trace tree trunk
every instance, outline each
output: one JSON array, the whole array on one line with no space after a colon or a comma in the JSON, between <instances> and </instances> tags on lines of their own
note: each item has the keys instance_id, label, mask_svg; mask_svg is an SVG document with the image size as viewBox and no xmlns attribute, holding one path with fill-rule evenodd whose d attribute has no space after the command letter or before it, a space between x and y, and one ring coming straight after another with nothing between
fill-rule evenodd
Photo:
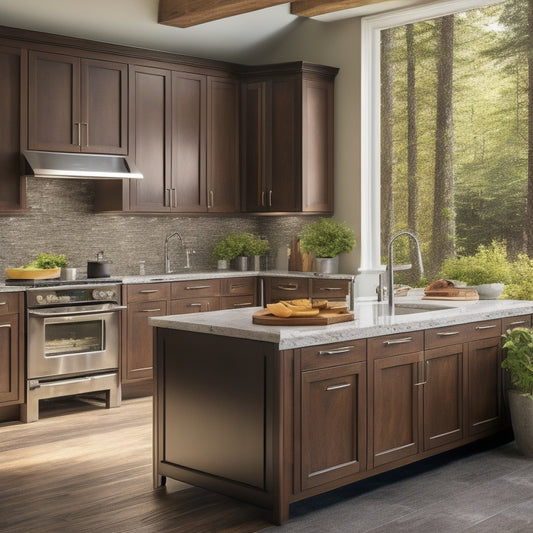
<instances>
[{"instance_id":1,"label":"tree trunk","mask_svg":"<svg viewBox=\"0 0 533 533\"><path fill-rule=\"evenodd\" d=\"M527 253L530 258L533 257L533 2L529 0L528 5L528 97L528 174L526 226L527 244Z\"/></svg>"},{"instance_id":2,"label":"tree trunk","mask_svg":"<svg viewBox=\"0 0 533 533\"><path fill-rule=\"evenodd\" d=\"M387 245L393 232L394 220L393 177L393 132L394 90L393 86L394 74L394 64L391 56L393 47L394 28L381 31L381 256L386 257L387 253Z\"/></svg>"},{"instance_id":3,"label":"tree trunk","mask_svg":"<svg viewBox=\"0 0 533 533\"><path fill-rule=\"evenodd\" d=\"M438 78L435 162L434 189L434 205L431 250L429 269L432 275L436 275L440 270L444 259L455 255L455 219L454 186L453 151L454 146L453 133L453 60L454 38L454 16L450 15L441 18L438 23L440 30L440 39L438 51L437 73Z\"/></svg>"},{"instance_id":4,"label":"tree trunk","mask_svg":"<svg viewBox=\"0 0 533 533\"><path fill-rule=\"evenodd\" d=\"M412 24L407 24L406 29L407 61L407 148L407 175L408 197L408 229L413 233L418 236L418 225L417 221L418 205L418 189L417 176L418 156L417 133L417 111L416 88L416 73L414 43L414 28ZM409 276L410 280L414 282L420 278L420 269L418 265L416 245L410 240L410 261L413 267Z\"/></svg>"}]
</instances>

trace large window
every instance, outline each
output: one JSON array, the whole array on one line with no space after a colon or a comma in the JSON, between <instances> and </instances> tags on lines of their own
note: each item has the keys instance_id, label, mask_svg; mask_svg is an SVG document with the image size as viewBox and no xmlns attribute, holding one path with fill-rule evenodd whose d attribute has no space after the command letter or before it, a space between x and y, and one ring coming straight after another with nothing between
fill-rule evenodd
<instances>
[{"instance_id":1,"label":"large window","mask_svg":"<svg viewBox=\"0 0 533 533\"><path fill-rule=\"evenodd\" d=\"M437 275L446 256L474 253L479 245L505 240L510 253L527 252L528 124L527 0L508 0L504 3L468 0L437 3L363 19L363 131L368 131L363 147L363 173L362 270L379 270L388 240L396 231L411 230L419 236L428 275ZM410 262L407 242L396 247L399 256L395 262Z\"/></svg>"}]
</instances>

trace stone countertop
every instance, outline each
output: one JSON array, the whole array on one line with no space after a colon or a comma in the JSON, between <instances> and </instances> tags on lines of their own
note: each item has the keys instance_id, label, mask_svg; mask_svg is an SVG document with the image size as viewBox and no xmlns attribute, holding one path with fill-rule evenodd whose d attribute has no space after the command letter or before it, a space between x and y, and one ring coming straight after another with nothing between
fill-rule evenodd
<instances>
[{"instance_id":1,"label":"stone countertop","mask_svg":"<svg viewBox=\"0 0 533 533\"><path fill-rule=\"evenodd\" d=\"M357 303L354 310L355 320L353 321L322 326L265 326L252 324L252 314L260 308L250 308L148 318L149 324L157 327L255 340L278 344L280 350L300 348L306 346L318 345L413 331L533 313L533 301L495 300L464 301L422 300L423 289L410 290L407 297L398 297L396 301L400 308L411 306L424 306L424 311L410 314L388 315L388 303L368 302Z\"/></svg>"}]
</instances>

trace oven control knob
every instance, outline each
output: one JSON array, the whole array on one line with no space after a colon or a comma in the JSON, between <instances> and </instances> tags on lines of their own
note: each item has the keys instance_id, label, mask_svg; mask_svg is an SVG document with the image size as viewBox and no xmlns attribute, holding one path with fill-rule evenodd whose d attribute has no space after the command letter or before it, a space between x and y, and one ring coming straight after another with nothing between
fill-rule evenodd
<instances>
[{"instance_id":1,"label":"oven control knob","mask_svg":"<svg viewBox=\"0 0 533 533\"><path fill-rule=\"evenodd\" d=\"M37 295L36 298L36 300L38 304L42 304L44 301L44 299L42 295Z\"/></svg>"},{"instance_id":2,"label":"oven control knob","mask_svg":"<svg viewBox=\"0 0 533 533\"><path fill-rule=\"evenodd\" d=\"M107 290L109 291L106 291L106 295L107 299L112 300L115 296L115 292L111 290Z\"/></svg>"}]
</instances>

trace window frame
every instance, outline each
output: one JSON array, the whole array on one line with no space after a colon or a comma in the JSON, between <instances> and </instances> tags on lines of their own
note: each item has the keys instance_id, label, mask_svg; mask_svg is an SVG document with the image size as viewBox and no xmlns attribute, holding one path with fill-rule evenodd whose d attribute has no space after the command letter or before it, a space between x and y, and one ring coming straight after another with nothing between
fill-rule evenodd
<instances>
[{"instance_id":1,"label":"window frame","mask_svg":"<svg viewBox=\"0 0 533 533\"><path fill-rule=\"evenodd\" d=\"M381 97L380 62L381 55L380 32L386 29L423 21L504 2L506 0L444 0L421 5L413 6L361 18L361 238L361 261L359 271L362 275L382 272L384 267L381 263L381 198L380 189L381 175L380 160L381 142L380 133L381 115L380 111Z\"/></svg>"}]
</instances>

